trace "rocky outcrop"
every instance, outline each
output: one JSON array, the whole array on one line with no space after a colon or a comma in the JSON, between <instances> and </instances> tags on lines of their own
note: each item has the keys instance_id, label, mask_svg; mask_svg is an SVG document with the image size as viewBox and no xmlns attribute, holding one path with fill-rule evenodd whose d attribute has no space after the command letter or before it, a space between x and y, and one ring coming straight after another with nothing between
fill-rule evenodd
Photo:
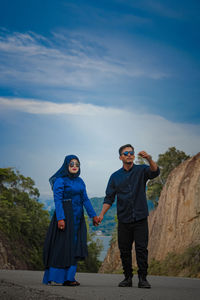
<instances>
[{"instance_id":1,"label":"rocky outcrop","mask_svg":"<svg viewBox=\"0 0 200 300\"><path fill-rule=\"evenodd\" d=\"M159 204L156 210L151 213L149 223L149 231L150 235L149 248L149 259L154 258L157 260L163 260L169 252L182 253L186 248L200 244L200 153L194 156L195 157L190 158L181 164L171 172L163 189L159 200Z\"/></svg>"},{"instance_id":2,"label":"rocky outcrop","mask_svg":"<svg viewBox=\"0 0 200 300\"><path fill-rule=\"evenodd\" d=\"M22 250L19 248L21 248L21 244L17 241L13 244L15 244L15 249L14 249L11 245L11 241L6 237L4 233L0 231L0 269L21 269L25 270L29 268L28 267L24 260L24 254ZM21 256L19 253L20 250ZM15 250L17 248L17 251Z\"/></svg>"},{"instance_id":3,"label":"rocky outcrop","mask_svg":"<svg viewBox=\"0 0 200 300\"><path fill-rule=\"evenodd\" d=\"M8 260L8 255L7 250L5 246L2 241L1 239L0 241L0 269L14 269L14 266L10 264L10 262Z\"/></svg>"},{"instance_id":4,"label":"rocky outcrop","mask_svg":"<svg viewBox=\"0 0 200 300\"><path fill-rule=\"evenodd\" d=\"M157 260L163 260L169 252L182 253L187 248L200 244L200 152L198 154L186 160L172 171L168 177L167 181L161 193L157 209L150 213L149 220L149 261L154 258ZM121 265L119 251L116 241L110 248L99 272L115 272L121 269ZM135 265L135 256L133 250L133 262Z\"/></svg>"},{"instance_id":5,"label":"rocky outcrop","mask_svg":"<svg viewBox=\"0 0 200 300\"><path fill-rule=\"evenodd\" d=\"M113 242L108 250L107 254L99 270L99 273L116 273L122 269L121 261L120 257L120 253L118 248L118 244L116 240L115 242Z\"/></svg>"}]
</instances>

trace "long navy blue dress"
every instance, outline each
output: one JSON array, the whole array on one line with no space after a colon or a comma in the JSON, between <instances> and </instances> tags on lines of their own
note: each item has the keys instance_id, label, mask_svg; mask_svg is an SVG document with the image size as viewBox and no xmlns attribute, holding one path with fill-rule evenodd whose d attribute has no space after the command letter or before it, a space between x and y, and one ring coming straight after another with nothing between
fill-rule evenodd
<instances>
[{"instance_id":1,"label":"long navy blue dress","mask_svg":"<svg viewBox=\"0 0 200 300\"><path fill-rule=\"evenodd\" d=\"M84 206L89 217L92 218L97 215L96 214L87 195L86 189L85 185L83 181L79 176L75 178L66 176L67 177L58 177L55 181L53 187L55 207L56 217L57 221L59 220L66 219L65 213L63 207L63 200L66 201L70 200L72 205L73 215L73 223L74 242L77 243L78 236L78 232L81 225L81 221L83 217L83 208ZM73 265L68 266L60 268L53 266L48 266L45 271L43 279L43 283L47 284L52 281L59 283L63 283L66 281L75 281L75 277L77 266L76 260L75 258Z\"/></svg>"}]
</instances>

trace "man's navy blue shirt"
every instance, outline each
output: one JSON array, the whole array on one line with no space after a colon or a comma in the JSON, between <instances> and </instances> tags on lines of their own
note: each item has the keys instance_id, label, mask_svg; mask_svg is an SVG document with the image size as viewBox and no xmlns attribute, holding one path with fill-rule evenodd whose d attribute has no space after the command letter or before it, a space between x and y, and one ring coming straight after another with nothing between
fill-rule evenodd
<instances>
[{"instance_id":1,"label":"man's navy blue shirt","mask_svg":"<svg viewBox=\"0 0 200 300\"><path fill-rule=\"evenodd\" d=\"M158 176L160 172L159 168L155 171L151 171L150 167L144 164L142 165L135 165L127 172L123 167L112 174L109 180L106 191L106 196L104 200L104 203L112 205L115 200L115 196L117 196L117 212L118 220L123 223L130 223L147 217L149 213L148 214L148 209L146 197L146 184L147 180L152 179Z\"/></svg>"}]
</instances>

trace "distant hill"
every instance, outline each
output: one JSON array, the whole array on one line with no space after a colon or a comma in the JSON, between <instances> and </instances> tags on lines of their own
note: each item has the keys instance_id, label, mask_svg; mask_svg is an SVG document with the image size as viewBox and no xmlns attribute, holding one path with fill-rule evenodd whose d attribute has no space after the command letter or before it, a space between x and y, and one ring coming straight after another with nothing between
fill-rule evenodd
<instances>
[{"instance_id":1,"label":"distant hill","mask_svg":"<svg viewBox=\"0 0 200 300\"><path fill-rule=\"evenodd\" d=\"M55 209L54 201L53 199L53 195L52 198L48 197L43 197L41 198L40 196L39 201L40 202L44 205L44 208L50 212L52 210L50 209Z\"/></svg>"}]
</instances>

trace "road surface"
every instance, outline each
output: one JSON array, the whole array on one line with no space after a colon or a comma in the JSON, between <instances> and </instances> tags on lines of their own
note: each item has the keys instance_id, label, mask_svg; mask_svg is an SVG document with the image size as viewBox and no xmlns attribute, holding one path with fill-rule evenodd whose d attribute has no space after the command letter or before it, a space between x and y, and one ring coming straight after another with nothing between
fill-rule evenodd
<instances>
[{"instance_id":1,"label":"road surface","mask_svg":"<svg viewBox=\"0 0 200 300\"><path fill-rule=\"evenodd\" d=\"M60 300L68 299L81 300L132 300L200 300L200 279L179 278L171 277L149 276L148 279L152 285L152 289L139 289L137 286L138 281L136 275L133 279L133 287L123 288L118 287L118 283L123 279L123 275L113 274L106 274L78 273L76 279L82 284L77 287L67 287L56 285L47 286L42 284L43 272L39 271L4 270L0 270L0 300L25 299L45 300L43 299Z\"/></svg>"}]
</instances>

